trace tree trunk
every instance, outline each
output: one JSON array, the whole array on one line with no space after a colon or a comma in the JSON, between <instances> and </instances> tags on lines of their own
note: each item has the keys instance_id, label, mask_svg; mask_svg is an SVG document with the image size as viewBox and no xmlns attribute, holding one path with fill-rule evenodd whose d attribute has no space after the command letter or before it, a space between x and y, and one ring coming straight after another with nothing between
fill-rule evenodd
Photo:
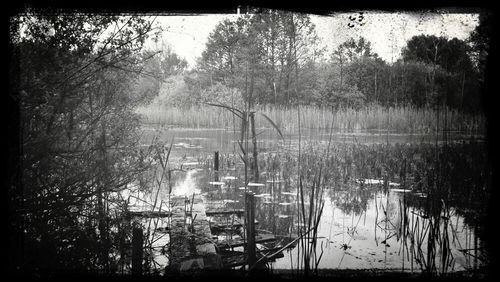
<instances>
[{"instance_id":1,"label":"tree trunk","mask_svg":"<svg viewBox=\"0 0 500 282\"><path fill-rule=\"evenodd\" d=\"M135 227L133 228L132 247L132 275L137 276L143 275L142 274L143 251L143 231L141 228Z\"/></svg>"},{"instance_id":2,"label":"tree trunk","mask_svg":"<svg viewBox=\"0 0 500 282\"><path fill-rule=\"evenodd\" d=\"M255 124L255 113L251 113L250 115L251 131L252 135L253 151L253 165L254 177L254 181L257 182L259 181L259 177L258 160L257 141L256 135Z\"/></svg>"},{"instance_id":3,"label":"tree trunk","mask_svg":"<svg viewBox=\"0 0 500 282\"><path fill-rule=\"evenodd\" d=\"M246 225L247 249L247 255L248 253L247 262L250 268L255 264L256 260L256 254L255 250L256 246L255 239L255 225L254 221L255 215L255 208L254 195L250 193L246 193L245 196L246 221Z\"/></svg>"},{"instance_id":4,"label":"tree trunk","mask_svg":"<svg viewBox=\"0 0 500 282\"><path fill-rule=\"evenodd\" d=\"M107 183L108 174L107 171L106 133L106 127L104 121L101 124L102 129L101 134L101 167L103 174L98 184L97 202L98 214L98 228L102 246L101 255L101 261L105 269L108 270L109 265L109 261L108 257L109 253L109 246L108 233L106 221L106 212L104 195Z\"/></svg>"}]
</instances>

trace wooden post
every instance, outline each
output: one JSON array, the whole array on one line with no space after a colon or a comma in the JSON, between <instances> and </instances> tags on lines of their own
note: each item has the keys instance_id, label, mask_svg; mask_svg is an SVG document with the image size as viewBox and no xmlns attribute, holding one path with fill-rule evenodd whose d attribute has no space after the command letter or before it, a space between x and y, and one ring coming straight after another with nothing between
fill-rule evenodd
<instances>
[{"instance_id":1,"label":"wooden post","mask_svg":"<svg viewBox=\"0 0 500 282\"><path fill-rule=\"evenodd\" d=\"M135 227L133 228L132 249L132 275L142 275L142 271L143 251L143 232L142 228Z\"/></svg>"},{"instance_id":2,"label":"wooden post","mask_svg":"<svg viewBox=\"0 0 500 282\"><path fill-rule=\"evenodd\" d=\"M214 158L214 167L215 181L219 181L218 173L219 171L219 152L217 151L215 151Z\"/></svg>"},{"instance_id":3,"label":"wooden post","mask_svg":"<svg viewBox=\"0 0 500 282\"><path fill-rule=\"evenodd\" d=\"M478 269L478 233L478 224L476 223L473 229L474 230L473 235L474 233L474 255L473 268L474 270Z\"/></svg>"},{"instance_id":4,"label":"wooden post","mask_svg":"<svg viewBox=\"0 0 500 282\"><path fill-rule=\"evenodd\" d=\"M247 262L250 268L255 264L256 260L256 255L255 248L256 250L255 235L255 207L254 194L247 192L245 195L246 222L247 228L246 227L247 246L247 255L248 253Z\"/></svg>"},{"instance_id":5,"label":"wooden post","mask_svg":"<svg viewBox=\"0 0 500 282\"><path fill-rule=\"evenodd\" d=\"M407 158L403 159L403 176L402 174L403 189L406 189L406 159Z\"/></svg>"},{"instance_id":6,"label":"wooden post","mask_svg":"<svg viewBox=\"0 0 500 282\"><path fill-rule=\"evenodd\" d=\"M253 164L254 176L254 180L255 182L259 182L259 178L258 161L257 141L256 135L255 124L255 113L252 112L250 115L251 129L252 134L253 152Z\"/></svg>"}]
</instances>

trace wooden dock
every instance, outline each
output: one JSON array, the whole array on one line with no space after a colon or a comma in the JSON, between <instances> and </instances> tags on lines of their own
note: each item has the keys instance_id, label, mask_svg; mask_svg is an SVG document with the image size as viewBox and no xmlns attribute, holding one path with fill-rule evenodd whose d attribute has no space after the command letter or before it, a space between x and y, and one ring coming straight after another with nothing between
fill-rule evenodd
<instances>
[{"instance_id":1,"label":"wooden dock","mask_svg":"<svg viewBox=\"0 0 500 282\"><path fill-rule=\"evenodd\" d=\"M238 200L220 199L215 191L211 194L207 193L181 196L173 196L169 198L170 207L168 211L160 211L148 210L150 205L139 206L129 212L130 218L141 218L149 221L148 228L153 228L153 236L161 237L166 239L154 244L153 248L160 248L163 255L167 257L168 263L165 269L166 273L185 272L200 270L214 270L244 265L255 266L257 261L269 255L269 252L278 250L276 244L265 244L277 241L275 236L271 234L258 234L254 226L260 223L255 220L255 208L254 195L250 193L245 194L245 209L241 209ZM244 252L234 252L234 248L244 247ZM157 226L158 222L163 220L162 225ZM265 248L259 250L256 244L260 244L260 248ZM219 232L224 235L215 236ZM156 222L151 226L151 221Z\"/></svg>"},{"instance_id":2,"label":"wooden dock","mask_svg":"<svg viewBox=\"0 0 500 282\"><path fill-rule=\"evenodd\" d=\"M203 195L195 194L193 202L193 196L175 199L175 206L172 207L173 214L171 219L172 229L170 233L171 256L170 267L183 271L188 271L196 268L205 269L209 264L211 269L221 268L220 259L217 259L217 254L214 240L213 240L208 219L207 219Z\"/></svg>"},{"instance_id":3,"label":"wooden dock","mask_svg":"<svg viewBox=\"0 0 500 282\"><path fill-rule=\"evenodd\" d=\"M210 227L213 234L215 232L213 231L217 231L232 230L241 228L245 225L243 223L238 221L239 222L230 222L232 223L226 222L210 222ZM256 219L254 223L256 225L258 225L259 223Z\"/></svg>"},{"instance_id":4,"label":"wooden dock","mask_svg":"<svg viewBox=\"0 0 500 282\"><path fill-rule=\"evenodd\" d=\"M230 215L235 214L239 216L243 216L245 211L242 209L231 209L217 208L219 209L214 209L206 210L206 216L228 215Z\"/></svg>"}]
</instances>

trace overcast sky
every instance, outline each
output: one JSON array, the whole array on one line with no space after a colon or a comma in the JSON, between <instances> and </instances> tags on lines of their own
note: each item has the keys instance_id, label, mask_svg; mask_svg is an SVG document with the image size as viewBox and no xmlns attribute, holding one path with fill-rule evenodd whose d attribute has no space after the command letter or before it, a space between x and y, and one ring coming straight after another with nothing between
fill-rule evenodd
<instances>
[{"instance_id":1,"label":"overcast sky","mask_svg":"<svg viewBox=\"0 0 500 282\"><path fill-rule=\"evenodd\" d=\"M420 34L443 36L450 38L466 39L478 24L478 14L438 13L387 13L371 11L363 13L361 20L358 13L340 13L329 16L321 16L311 15L311 20L316 26L317 33L321 38L323 43L330 51L338 45L351 37L357 38L361 35L372 43L372 50L387 62L395 61L400 55L401 49L412 36ZM206 39L219 22L226 18L235 19L237 14L204 14L202 15L178 16L161 16L157 18L157 22L164 30L163 35L163 41L170 45L175 52L188 61L190 67L194 67L196 58L200 56L205 47ZM352 22L356 23L352 28L347 25ZM355 21L349 20L350 15Z\"/></svg>"}]
</instances>

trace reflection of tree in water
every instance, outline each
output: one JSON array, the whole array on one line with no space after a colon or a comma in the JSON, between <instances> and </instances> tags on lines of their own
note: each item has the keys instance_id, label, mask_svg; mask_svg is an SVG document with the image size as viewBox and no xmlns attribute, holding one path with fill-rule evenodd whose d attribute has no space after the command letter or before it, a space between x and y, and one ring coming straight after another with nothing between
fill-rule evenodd
<instances>
[{"instance_id":1,"label":"reflection of tree in water","mask_svg":"<svg viewBox=\"0 0 500 282\"><path fill-rule=\"evenodd\" d=\"M293 224L293 214L296 214L295 205L279 205L279 201L272 201L256 200L256 212L255 214L256 218L259 222L257 229L270 231L274 234L279 235L291 235L294 227Z\"/></svg>"},{"instance_id":2,"label":"reflection of tree in water","mask_svg":"<svg viewBox=\"0 0 500 282\"><path fill-rule=\"evenodd\" d=\"M369 199L373 198L374 192L370 190L356 189L350 189L343 191L337 191L332 198L335 205L346 214L354 213L354 215L359 215L367 209L368 201Z\"/></svg>"}]
</instances>

